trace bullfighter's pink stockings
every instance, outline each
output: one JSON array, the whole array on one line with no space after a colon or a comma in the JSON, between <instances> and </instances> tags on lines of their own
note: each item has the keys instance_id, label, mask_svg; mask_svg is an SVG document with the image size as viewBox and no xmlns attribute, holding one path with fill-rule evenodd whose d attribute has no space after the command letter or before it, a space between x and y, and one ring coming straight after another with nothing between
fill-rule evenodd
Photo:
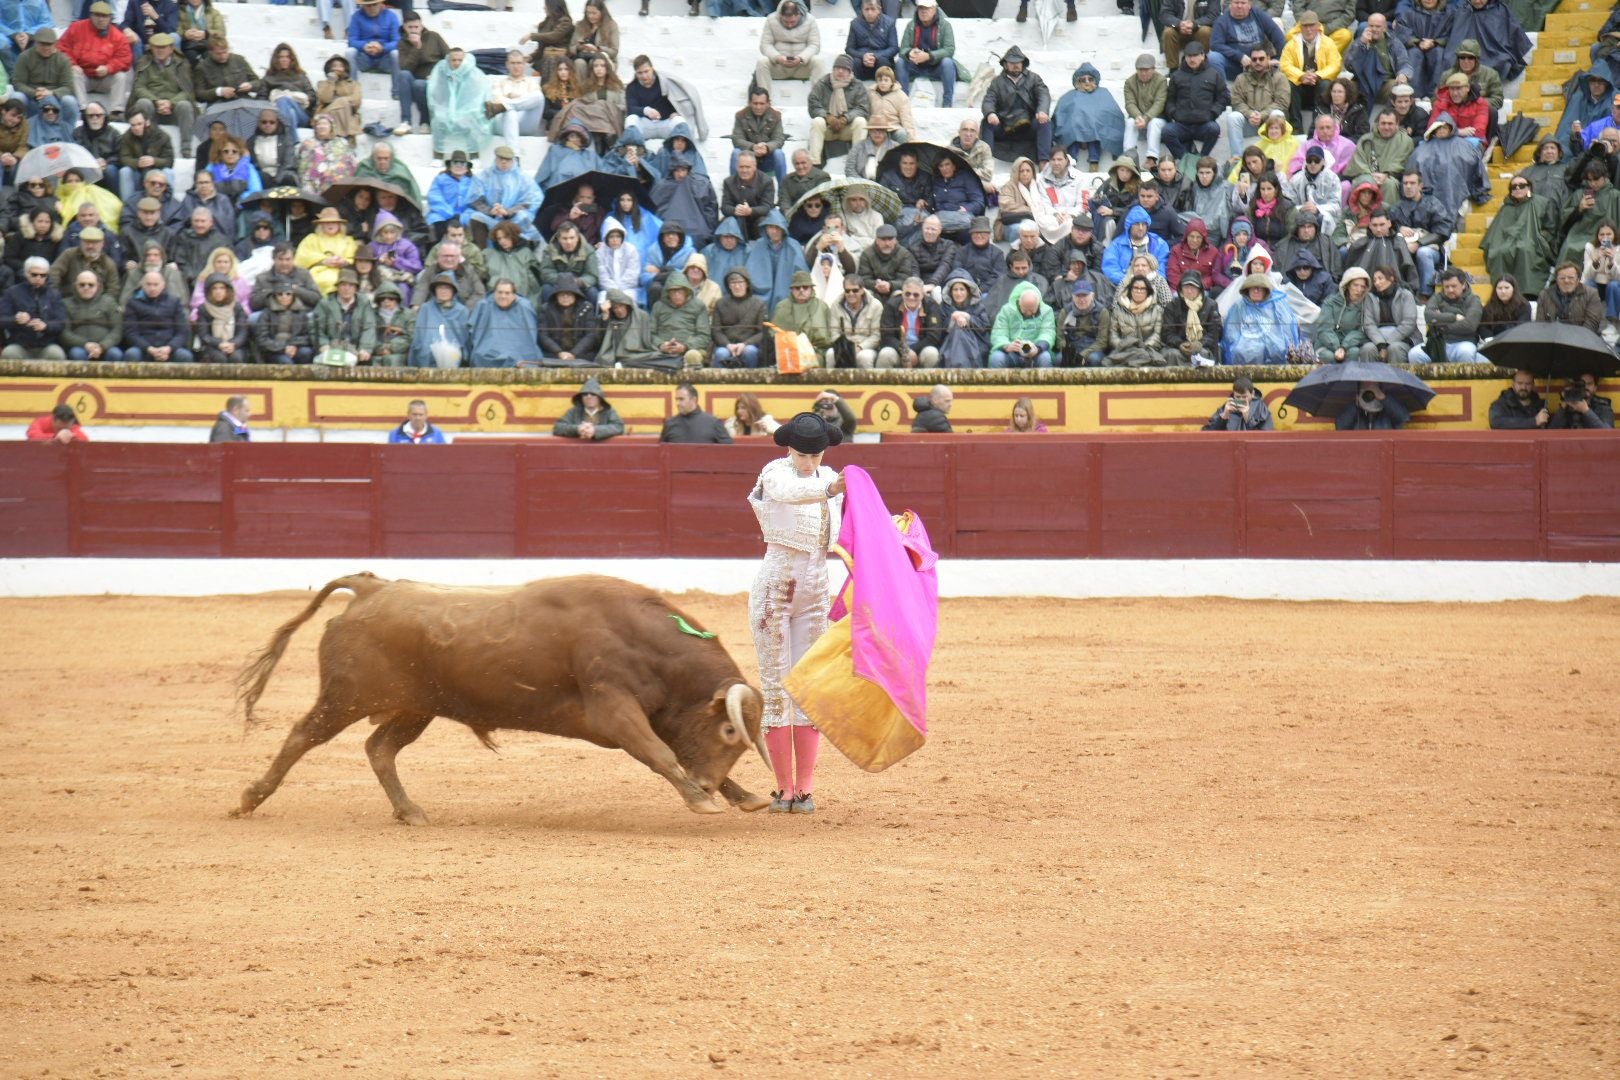
<instances>
[{"instance_id":1,"label":"bullfighter's pink stockings","mask_svg":"<svg viewBox=\"0 0 1620 1080\"><path fill-rule=\"evenodd\" d=\"M794 777L793 753L794 747L793 728L785 726L766 728L764 735L776 781L777 789L783 796L791 798L795 793L793 789Z\"/></svg>"},{"instance_id":2,"label":"bullfighter's pink stockings","mask_svg":"<svg viewBox=\"0 0 1620 1080\"><path fill-rule=\"evenodd\" d=\"M820 743L820 732L813 727L805 726L796 726L791 728L795 763L795 794L806 795L813 792L813 776Z\"/></svg>"}]
</instances>

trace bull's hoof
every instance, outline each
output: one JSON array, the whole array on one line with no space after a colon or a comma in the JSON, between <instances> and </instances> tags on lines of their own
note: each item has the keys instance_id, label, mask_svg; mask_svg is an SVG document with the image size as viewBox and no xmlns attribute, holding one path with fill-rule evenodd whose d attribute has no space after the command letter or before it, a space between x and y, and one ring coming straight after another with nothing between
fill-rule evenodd
<instances>
[{"instance_id":1,"label":"bull's hoof","mask_svg":"<svg viewBox=\"0 0 1620 1080\"><path fill-rule=\"evenodd\" d=\"M228 817L235 819L241 818L249 816L253 813L253 807L240 805L228 811Z\"/></svg>"},{"instance_id":2,"label":"bull's hoof","mask_svg":"<svg viewBox=\"0 0 1620 1080\"><path fill-rule=\"evenodd\" d=\"M771 799L765 796L752 793L748 793L745 797L738 800L734 803L739 809L745 812L756 812L765 808L771 804Z\"/></svg>"},{"instance_id":3,"label":"bull's hoof","mask_svg":"<svg viewBox=\"0 0 1620 1080\"><path fill-rule=\"evenodd\" d=\"M725 813L727 808L724 803L714 798L699 800L687 800L687 806L692 812L700 814L716 814Z\"/></svg>"},{"instance_id":4,"label":"bull's hoof","mask_svg":"<svg viewBox=\"0 0 1620 1080\"><path fill-rule=\"evenodd\" d=\"M396 809L394 813L395 819L403 824L413 826L427 826L429 822L427 815L419 808L413 805Z\"/></svg>"}]
</instances>

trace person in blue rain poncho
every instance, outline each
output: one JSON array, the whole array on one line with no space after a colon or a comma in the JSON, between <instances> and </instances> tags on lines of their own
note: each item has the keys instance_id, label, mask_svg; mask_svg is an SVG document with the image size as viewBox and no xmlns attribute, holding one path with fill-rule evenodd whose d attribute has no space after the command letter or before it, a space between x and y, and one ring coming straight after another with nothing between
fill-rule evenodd
<instances>
[{"instance_id":1,"label":"person in blue rain poncho","mask_svg":"<svg viewBox=\"0 0 1620 1080\"><path fill-rule=\"evenodd\" d=\"M1223 360L1227 364L1283 364L1287 362L1289 350L1300 343L1301 338L1298 320L1286 298L1275 291L1267 275L1253 274L1243 279L1241 296L1225 317L1222 339Z\"/></svg>"},{"instance_id":2,"label":"person in blue rain poncho","mask_svg":"<svg viewBox=\"0 0 1620 1080\"><path fill-rule=\"evenodd\" d=\"M701 253L705 258L711 280L724 282L726 274L732 269L746 266L748 259L748 244L743 238L740 225L733 216L722 221Z\"/></svg>"},{"instance_id":3,"label":"person in blue rain poncho","mask_svg":"<svg viewBox=\"0 0 1620 1080\"><path fill-rule=\"evenodd\" d=\"M473 203L479 198L480 186L471 173L470 162L465 151L452 152L443 171L435 178L428 191L426 220L433 230L435 240L442 239L446 227L453 222L466 225L470 219Z\"/></svg>"},{"instance_id":4,"label":"person in blue rain poncho","mask_svg":"<svg viewBox=\"0 0 1620 1080\"><path fill-rule=\"evenodd\" d=\"M802 245L787 235L787 222L778 209L772 209L761 223L761 236L749 245L745 267L753 284L754 293L764 301L768 310L773 310L778 302L789 297L791 280L794 272L806 269Z\"/></svg>"},{"instance_id":5,"label":"person in blue rain poncho","mask_svg":"<svg viewBox=\"0 0 1620 1080\"><path fill-rule=\"evenodd\" d=\"M534 229L534 217L542 202L541 190L522 170L512 149L502 145L496 149L494 165L479 174L477 191L469 223L469 230L478 246L485 246L488 230L503 222L516 224L527 238L536 239L538 235Z\"/></svg>"},{"instance_id":6,"label":"person in blue rain poncho","mask_svg":"<svg viewBox=\"0 0 1620 1080\"><path fill-rule=\"evenodd\" d=\"M691 129L683 119L675 123L670 134L664 141L660 149L647 160L646 167L656 180L668 176L675 157L680 154L690 162L692 173L707 179L709 175L702 155L694 143Z\"/></svg>"},{"instance_id":7,"label":"person in blue rain poncho","mask_svg":"<svg viewBox=\"0 0 1620 1080\"><path fill-rule=\"evenodd\" d=\"M644 140L636 128L628 128L618 138L610 149L600 156L598 167L600 171L633 179L641 180L651 173L646 164L649 157Z\"/></svg>"},{"instance_id":8,"label":"person in blue rain poncho","mask_svg":"<svg viewBox=\"0 0 1620 1080\"><path fill-rule=\"evenodd\" d=\"M559 133L558 140L550 146L533 179L540 189L545 190L590 171L601 169L601 157L593 147L591 133L581 121L569 121Z\"/></svg>"},{"instance_id":9,"label":"person in blue rain poncho","mask_svg":"<svg viewBox=\"0 0 1620 1080\"><path fill-rule=\"evenodd\" d=\"M491 293L478 303L473 310L469 323L470 367L515 367L519 361L539 360L537 315L529 301L518 295L515 283L503 278L493 283Z\"/></svg>"},{"instance_id":10,"label":"person in blue rain poncho","mask_svg":"<svg viewBox=\"0 0 1620 1080\"><path fill-rule=\"evenodd\" d=\"M470 311L458 298L458 288L454 275L442 272L433 278L426 297L417 309L408 362L409 366L429 368L438 366L431 347L442 340L456 347L460 351L462 367L468 364Z\"/></svg>"},{"instance_id":11,"label":"person in blue rain poncho","mask_svg":"<svg viewBox=\"0 0 1620 1080\"><path fill-rule=\"evenodd\" d=\"M1067 149L1071 157L1077 160L1084 156L1091 171L1095 171L1104 154L1111 160L1122 153L1125 120L1122 109L1109 91L1101 88L1099 70L1088 61L1077 68L1072 81L1074 88L1058 99L1053 116L1053 142Z\"/></svg>"}]
</instances>

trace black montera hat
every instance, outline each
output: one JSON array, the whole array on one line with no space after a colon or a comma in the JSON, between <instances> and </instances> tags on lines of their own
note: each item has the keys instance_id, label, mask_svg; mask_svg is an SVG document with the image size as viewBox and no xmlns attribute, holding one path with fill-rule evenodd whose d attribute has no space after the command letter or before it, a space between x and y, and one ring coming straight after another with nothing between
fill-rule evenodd
<instances>
[{"instance_id":1,"label":"black montera hat","mask_svg":"<svg viewBox=\"0 0 1620 1080\"><path fill-rule=\"evenodd\" d=\"M840 427L828 423L814 412L801 412L777 429L773 437L777 444L805 454L819 454L829 446L836 446L842 442L843 435Z\"/></svg>"}]
</instances>

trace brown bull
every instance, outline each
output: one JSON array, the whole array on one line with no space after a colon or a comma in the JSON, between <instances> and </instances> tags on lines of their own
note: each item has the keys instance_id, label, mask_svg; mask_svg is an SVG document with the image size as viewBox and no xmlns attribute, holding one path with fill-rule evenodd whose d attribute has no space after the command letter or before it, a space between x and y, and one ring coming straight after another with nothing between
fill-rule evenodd
<instances>
[{"instance_id":1,"label":"brown bull","mask_svg":"<svg viewBox=\"0 0 1620 1080\"><path fill-rule=\"evenodd\" d=\"M671 783L695 813L724 812L715 794L749 812L769 804L727 777L751 742L769 765L760 727L762 700L717 640L684 633L676 616L686 617L652 590L609 577L583 576L537 582L514 588L452 588L406 581L390 582L364 572L329 582L299 615L281 626L237 680L247 722L293 633L338 589L356 595L346 611L329 621L319 646L320 690L316 703L293 729L263 777L246 788L234 815L249 814L271 795L300 757L365 716L378 725L365 744L371 765L402 822L425 825L426 815L403 791L394 765L397 752L418 738L436 716L464 723L488 746L492 729L518 729L570 737L625 751Z\"/></svg>"}]
</instances>

